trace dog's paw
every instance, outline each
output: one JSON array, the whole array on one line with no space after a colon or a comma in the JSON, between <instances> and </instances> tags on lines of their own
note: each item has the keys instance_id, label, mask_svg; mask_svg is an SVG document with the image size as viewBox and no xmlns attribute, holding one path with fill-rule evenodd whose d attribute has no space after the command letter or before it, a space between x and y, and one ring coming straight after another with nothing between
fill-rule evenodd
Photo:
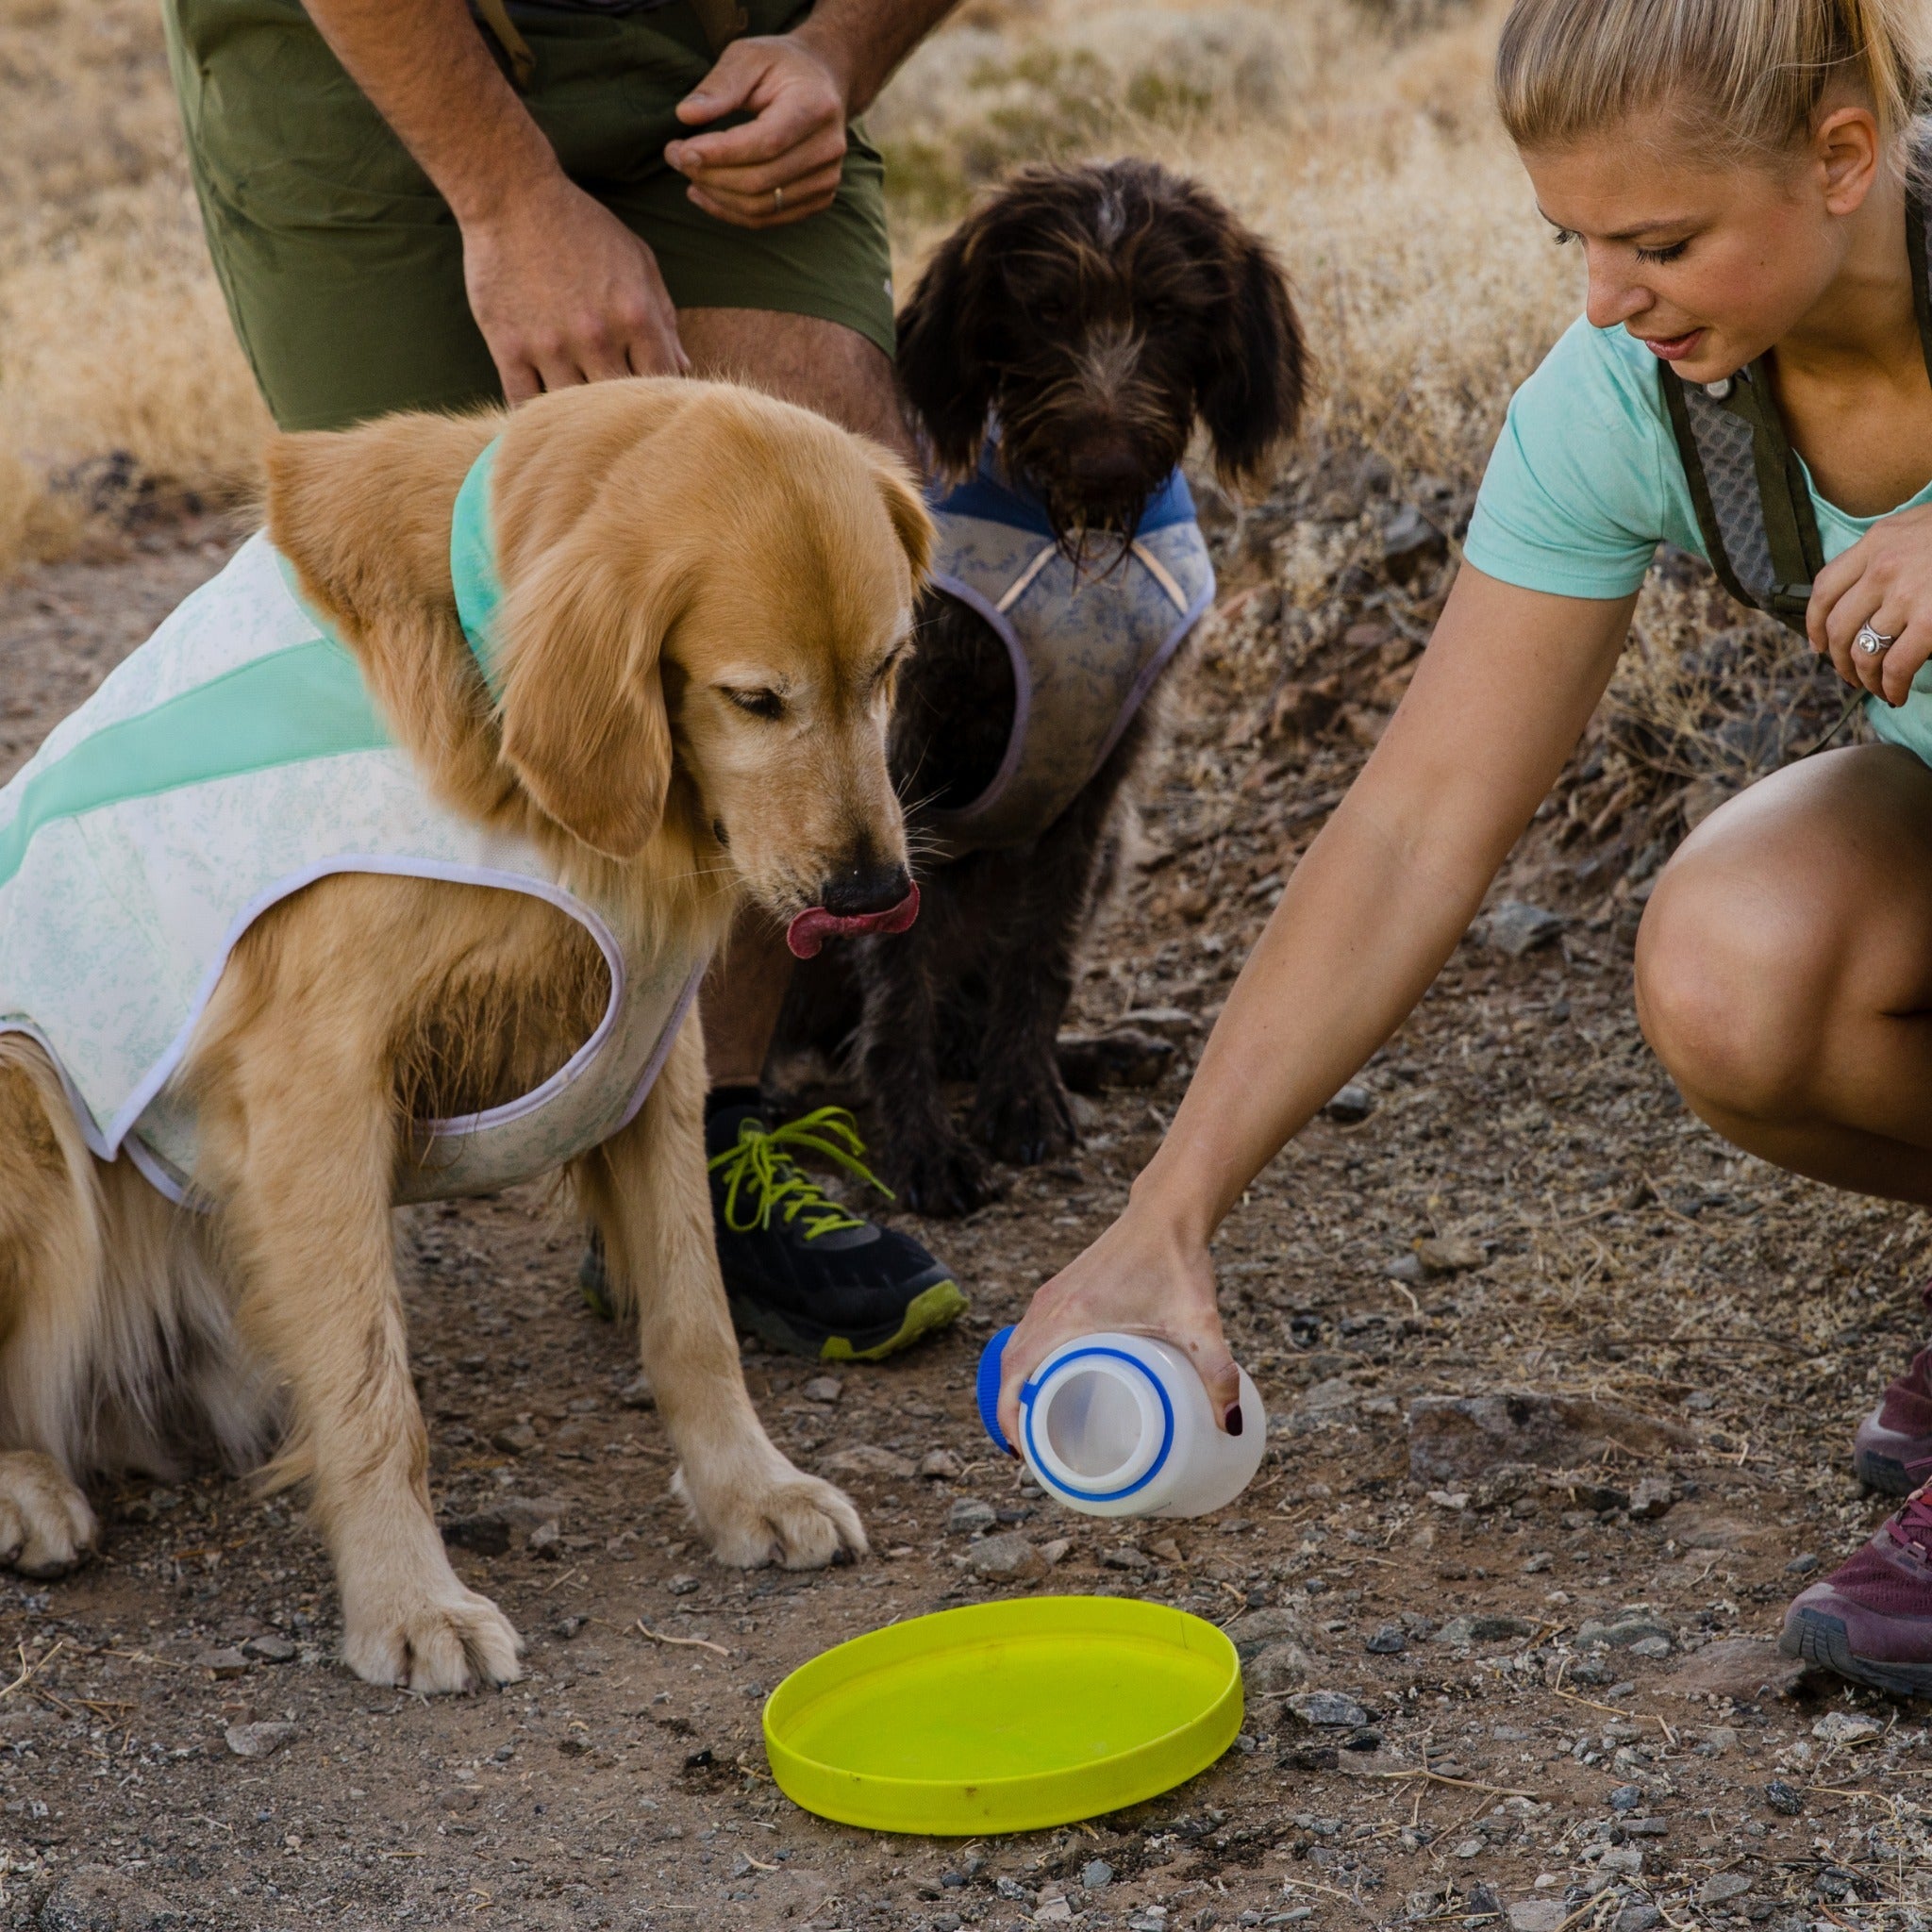
<instances>
[{"instance_id":1,"label":"dog's paw","mask_svg":"<svg viewBox=\"0 0 1932 1932\"><path fill-rule=\"evenodd\" d=\"M423 1694L458 1693L517 1681L523 1641L506 1617L489 1599L467 1590L453 1578L441 1593L380 1610L359 1610L346 1621L342 1657L349 1668L367 1682L401 1687Z\"/></svg>"},{"instance_id":2,"label":"dog's paw","mask_svg":"<svg viewBox=\"0 0 1932 1932\"><path fill-rule=\"evenodd\" d=\"M80 1491L52 1458L33 1451L0 1452L0 1564L37 1579L58 1577L77 1566L94 1544L97 1533L96 1518Z\"/></svg>"},{"instance_id":3,"label":"dog's paw","mask_svg":"<svg viewBox=\"0 0 1932 1932\"><path fill-rule=\"evenodd\" d=\"M1056 1074L1026 1089L1003 1089L982 1095L972 1119L974 1137L999 1158L1017 1166L1036 1166L1074 1148L1078 1139L1068 1093Z\"/></svg>"},{"instance_id":4,"label":"dog's paw","mask_svg":"<svg viewBox=\"0 0 1932 1932\"><path fill-rule=\"evenodd\" d=\"M952 1138L914 1153L902 1149L892 1171L897 1192L912 1211L930 1218L954 1218L968 1214L997 1196L1000 1191L988 1163L975 1148L961 1138Z\"/></svg>"},{"instance_id":5,"label":"dog's paw","mask_svg":"<svg viewBox=\"0 0 1932 1932\"><path fill-rule=\"evenodd\" d=\"M721 1484L700 1498L681 1469L674 1479L672 1492L686 1504L717 1561L727 1566L749 1569L773 1565L788 1569L815 1569L867 1554L871 1545L853 1503L832 1484L804 1474L779 1457L774 1470L744 1484Z\"/></svg>"}]
</instances>

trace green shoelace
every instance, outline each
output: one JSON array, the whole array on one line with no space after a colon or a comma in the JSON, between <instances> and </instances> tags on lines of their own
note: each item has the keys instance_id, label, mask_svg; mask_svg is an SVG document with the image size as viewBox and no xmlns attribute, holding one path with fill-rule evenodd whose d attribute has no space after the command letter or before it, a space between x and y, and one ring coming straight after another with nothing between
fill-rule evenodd
<instances>
[{"instance_id":1,"label":"green shoelace","mask_svg":"<svg viewBox=\"0 0 1932 1932\"><path fill-rule=\"evenodd\" d=\"M815 1152L870 1185L890 1200L897 1198L859 1158L866 1151L850 1111L827 1105L769 1131L751 1117L741 1122L737 1143L708 1160L708 1171L723 1175L726 1188L725 1223L736 1233L769 1227L775 1209L788 1224L802 1216L806 1219L805 1240L867 1224L828 1196L791 1158L792 1150ZM741 1191L752 1202L747 1218L740 1219Z\"/></svg>"}]
</instances>

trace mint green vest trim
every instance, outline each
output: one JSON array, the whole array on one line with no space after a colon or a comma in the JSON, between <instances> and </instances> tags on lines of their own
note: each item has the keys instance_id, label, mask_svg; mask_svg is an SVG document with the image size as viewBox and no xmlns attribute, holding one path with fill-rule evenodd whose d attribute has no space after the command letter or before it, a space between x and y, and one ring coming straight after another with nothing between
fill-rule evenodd
<instances>
[{"instance_id":1,"label":"mint green vest trim","mask_svg":"<svg viewBox=\"0 0 1932 1932\"><path fill-rule=\"evenodd\" d=\"M493 701L501 702L502 689L493 625L505 594L496 567L491 521L491 477L501 437L488 442L467 474L454 506L450 543L450 564L459 622Z\"/></svg>"},{"instance_id":2,"label":"mint green vest trim","mask_svg":"<svg viewBox=\"0 0 1932 1932\"><path fill-rule=\"evenodd\" d=\"M126 801L302 760L384 749L391 743L352 657L337 643L320 638L258 658L138 714L103 727L25 782L17 816L0 829L0 887L18 874L33 836L47 824Z\"/></svg>"}]
</instances>

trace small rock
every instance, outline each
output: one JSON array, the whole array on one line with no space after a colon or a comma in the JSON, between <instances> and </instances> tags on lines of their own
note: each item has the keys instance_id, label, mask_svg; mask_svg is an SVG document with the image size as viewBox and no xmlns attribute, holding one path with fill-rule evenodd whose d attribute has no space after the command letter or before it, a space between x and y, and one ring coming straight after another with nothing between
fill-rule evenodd
<instances>
[{"instance_id":1,"label":"small rock","mask_svg":"<svg viewBox=\"0 0 1932 1932\"><path fill-rule=\"evenodd\" d=\"M1765 1786L1765 1798L1769 1808L1781 1815L1794 1817L1802 1814L1805 1807L1804 1794L1795 1787L1783 1779L1774 1779Z\"/></svg>"},{"instance_id":2,"label":"small rock","mask_svg":"<svg viewBox=\"0 0 1932 1932\"><path fill-rule=\"evenodd\" d=\"M1556 940L1565 923L1559 915L1522 900L1505 900L1495 907L1488 917L1485 935L1488 944L1516 959Z\"/></svg>"},{"instance_id":3,"label":"small rock","mask_svg":"<svg viewBox=\"0 0 1932 1932\"><path fill-rule=\"evenodd\" d=\"M558 1740L558 1748L560 1754L569 1757L579 1757L587 1755L591 1747L589 1738L579 1732L570 1732Z\"/></svg>"},{"instance_id":4,"label":"small rock","mask_svg":"<svg viewBox=\"0 0 1932 1932\"><path fill-rule=\"evenodd\" d=\"M1652 1612L1642 1609L1627 1609L1608 1619L1586 1619L1577 1630L1575 1641L1579 1647L1628 1648L1648 1638L1662 1637L1668 1645L1669 1628Z\"/></svg>"},{"instance_id":5,"label":"small rock","mask_svg":"<svg viewBox=\"0 0 1932 1932\"><path fill-rule=\"evenodd\" d=\"M1649 1932L1662 1922L1659 1907L1647 1904L1627 1906L1618 1913L1612 1924L1611 1932Z\"/></svg>"},{"instance_id":6,"label":"small rock","mask_svg":"<svg viewBox=\"0 0 1932 1932\"><path fill-rule=\"evenodd\" d=\"M1434 1641L1454 1645L1502 1641L1531 1636L1538 1626L1524 1619L1504 1614L1467 1614L1449 1620L1436 1633Z\"/></svg>"},{"instance_id":7,"label":"small rock","mask_svg":"<svg viewBox=\"0 0 1932 1932\"><path fill-rule=\"evenodd\" d=\"M1152 1540L1146 1546L1149 1554L1158 1561L1164 1564L1178 1566L1186 1561L1183 1552L1172 1537Z\"/></svg>"},{"instance_id":8,"label":"small rock","mask_svg":"<svg viewBox=\"0 0 1932 1932\"><path fill-rule=\"evenodd\" d=\"M964 1470L958 1457L942 1447L929 1451L922 1459L918 1467L918 1474L924 1478L951 1481L958 1478Z\"/></svg>"},{"instance_id":9,"label":"small rock","mask_svg":"<svg viewBox=\"0 0 1932 1932\"><path fill-rule=\"evenodd\" d=\"M1484 1267L1488 1257L1480 1244L1465 1238L1424 1239L1413 1242L1413 1251L1424 1275L1431 1278L1448 1276Z\"/></svg>"},{"instance_id":10,"label":"small rock","mask_svg":"<svg viewBox=\"0 0 1932 1932\"><path fill-rule=\"evenodd\" d=\"M538 1525L529 1532L525 1546L532 1556L554 1561L561 1556L561 1526L554 1521Z\"/></svg>"},{"instance_id":11,"label":"small rock","mask_svg":"<svg viewBox=\"0 0 1932 1932\"><path fill-rule=\"evenodd\" d=\"M820 1459L819 1468L827 1474L901 1480L914 1479L917 1474L916 1466L904 1457L873 1444L858 1444L835 1451Z\"/></svg>"},{"instance_id":12,"label":"small rock","mask_svg":"<svg viewBox=\"0 0 1932 1932\"><path fill-rule=\"evenodd\" d=\"M1251 1700L1280 1691L1292 1690L1306 1683L1313 1668L1312 1657L1299 1642L1282 1640L1244 1655L1241 1666L1244 1693Z\"/></svg>"},{"instance_id":13,"label":"small rock","mask_svg":"<svg viewBox=\"0 0 1932 1932\"><path fill-rule=\"evenodd\" d=\"M945 1520L945 1531L952 1535L970 1535L991 1527L996 1520L996 1512L991 1505L977 1498L961 1497L953 1504Z\"/></svg>"},{"instance_id":14,"label":"small rock","mask_svg":"<svg viewBox=\"0 0 1932 1932\"><path fill-rule=\"evenodd\" d=\"M1024 1535L1015 1531L987 1538L972 1546L968 1556L968 1566L978 1576L1002 1581L1021 1581L1033 1579L1044 1574L1048 1566L1041 1554Z\"/></svg>"},{"instance_id":15,"label":"small rock","mask_svg":"<svg viewBox=\"0 0 1932 1932\"><path fill-rule=\"evenodd\" d=\"M1335 1376L1319 1381L1307 1390L1291 1414L1290 1428L1296 1428L1306 1422L1324 1420L1354 1406L1358 1399L1359 1391L1343 1376Z\"/></svg>"},{"instance_id":16,"label":"small rock","mask_svg":"<svg viewBox=\"0 0 1932 1932\"><path fill-rule=\"evenodd\" d=\"M575 1641L588 1624L590 1620L582 1614L570 1614L558 1618L553 1626L556 1636L567 1641Z\"/></svg>"},{"instance_id":17,"label":"small rock","mask_svg":"<svg viewBox=\"0 0 1932 1932\"><path fill-rule=\"evenodd\" d=\"M1358 1083L1352 1082L1343 1086L1322 1109L1324 1117L1338 1124L1352 1124L1363 1121L1374 1111L1375 1098L1368 1088Z\"/></svg>"},{"instance_id":18,"label":"small rock","mask_svg":"<svg viewBox=\"0 0 1932 1932\"><path fill-rule=\"evenodd\" d=\"M1486 1848L1482 1840L1471 1839L1455 1846L1455 1857L1464 1859L1471 1859L1480 1856Z\"/></svg>"},{"instance_id":19,"label":"small rock","mask_svg":"<svg viewBox=\"0 0 1932 1932\"><path fill-rule=\"evenodd\" d=\"M700 1582L696 1576L687 1573L678 1573L672 1575L666 1586L671 1595L681 1596L696 1593L700 1587Z\"/></svg>"},{"instance_id":20,"label":"small rock","mask_svg":"<svg viewBox=\"0 0 1932 1932\"><path fill-rule=\"evenodd\" d=\"M265 1757L283 1748L296 1734L296 1725L287 1722L258 1722L229 1726L225 1734L226 1746L234 1756L245 1758Z\"/></svg>"},{"instance_id":21,"label":"small rock","mask_svg":"<svg viewBox=\"0 0 1932 1932\"><path fill-rule=\"evenodd\" d=\"M1832 1744L1851 1744L1876 1738L1884 1728L1871 1717L1840 1710L1829 1712L1811 1726L1811 1736Z\"/></svg>"},{"instance_id":22,"label":"small rock","mask_svg":"<svg viewBox=\"0 0 1932 1932\"><path fill-rule=\"evenodd\" d=\"M1115 1876L1112 1867L1103 1860L1096 1858L1089 1862L1082 1870L1080 1883L1090 1890L1100 1890L1110 1884Z\"/></svg>"},{"instance_id":23,"label":"small rock","mask_svg":"<svg viewBox=\"0 0 1932 1932\"><path fill-rule=\"evenodd\" d=\"M650 1410L656 1407L655 1392L647 1375L641 1373L623 1389L618 1397L620 1405L626 1409L639 1410Z\"/></svg>"},{"instance_id":24,"label":"small rock","mask_svg":"<svg viewBox=\"0 0 1932 1932\"><path fill-rule=\"evenodd\" d=\"M1678 1493L1675 1485L1666 1477L1643 1477L1632 1491L1628 1507L1633 1518L1651 1520L1663 1516L1677 1501Z\"/></svg>"},{"instance_id":25,"label":"small rock","mask_svg":"<svg viewBox=\"0 0 1932 1932\"><path fill-rule=\"evenodd\" d=\"M1638 1786L1626 1785L1613 1789L1608 1800L1610 1810L1620 1814L1634 1813L1641 1805L1643 1793Z\"/></svg>"},{"instance_id":26,"label":"small rock","mask_svg":"<svg viewBox=\"0 0 1932 1932\"><path fill-rule=\"evenodd\" d=\"M293 1641L283 1635L269 1633L248 1639L241 1647L244 1655L259 1662L271 1664L284 1664L294 1660L297 1655L297 1647Z\"/></svg>"},{"instance_id":27,"label":"small rock","mask_svg":"<svg viewBox=\"0 0 1932 1932\"><path fill-rule=\"evenodd\" d=\"M1102 1566L1137 1574L1146 1572L1153 1567L1152 1559L1137 1546L1126 1544L1108 1548L1101 1552L1098 1559Z\"/></svg>"},{"instance_id":28,"label":"small rock","mask_svg":"<svg viewBox=\"0 0 1932 1932\"><path fill-rule=\"evenodd\" d=\"M1568 1915L1570 1909L1560 1898L1525 1900L1513 1903L1507 1908L1511 1932L1557 1932Z\"/></svg>"},{"instance_id":29,"label":"small rock","mask_svg":"<svg viewBox=\"0 0 1932 1932\"><path fill-rule=\"evenodd\" d=\"M1340 1757L1338 1748L1332 1745L1306 1745L1284 1748L1277 1757L1277 1763L1282 1769L1310 1773L1332 1772L1339 1768Z\"/></svg>"},{"instance_id":30,"label":"small rock","mask_svg":"<svg viewBox=\"0 0 1932 1932\"><path fill-rule=\"evenodd\" d=\"M249 1670L249 1658L238 1648L222 1648L202 1654L195 1659L199 1666L209 1671L217 1679L231 1679L244 1674Z\"/></svg>"},{"instance_id":31,"label":"small rock","mask_svg":"<svg viewBox=\"0 0 1932 1932\"><path fill-rule=\"evenodd\" d=\"M491 1445L505 1455L519 1455L536 1446L537 1437L533 1426L525 1423L514 1423L492 1432L490 1439Z\"/></svg>"},{"instance_id":32,"label":"small rock","mask_svg":"<svg viewBox=\"0 0 1932 1932\"><path fill-rule=\"evenodd\" d=\"M1528 1575L1547 1574L1554 1567L1554 1555L1548 1551L1540 1551L1532 1554L1523 1566L1522 1574Z\"/></svg>"},{"instance_id":33,"label":"small rock","mask_svg":"<svg viewBox=\"0 0 1932 1932\"><path fill-rule=\"evenodd\" d=\"M1779 1697L1790 1696L1807 1672L1806 1663L1782 1657L1774 1641L1743 1638L1718 1640L1695 1652L1671 1674L1671 1688L1688 1697L1714 1695L1742 1702L1754 1701L1766 1691Z\"/></svg>"},{"instance_id":34,"label":"small rock","mask_svg":"<svg viewBox=\"0 0 1932 1932\"><path fill-rule=\"evenodd\" d=\"M841 1378L830 1375L820 1375L808 1380L801 1388L800 1393L805 1400L824 1405L831 1405L839 1402L842 1394L843 1382Z\"/></svg>"},{"instance_id":35,"label":"small rock","mask_svg":"<svg viewBox=\"0 0 1932 1932\"><path fill-rule=\"evenodd\" d=\"M1407 1638L1399 1624L1384 1624L1366 1641L1365 1649L1374 1655L1397 1655L1407 1649Z\"/></svg>"},{"instance_id":36,"label":"small rock","mask_svg":"<svg viewBox=\"0 0 1932 1932\"><path fill-rule=\"evenodd\" d=\"M1822 1567L1822 1559L1814 1553L1806 1553L1798 1556L1785 1565L1785 1574L1791 1575L1809 1575Z\"/></svg>"},{"instance_id":37,"label":"small rock","mask_svg":"<svg viewBox=\"0 0 1932 1932\"><path fill-rule=\"evenodd\" d=\"M1285 1700L1288 1709L1304 1724L1312 1726L1326 1726L1358 1728L1368 1722L1368 1712L1357 1701L1344 1693L1329 1690L1315 1690L1291 1696Z\"/></svg>"},{"instance_id":38,"label":"small rock","mask_svg":"<svg viewBox=\"0 0 1932 1932\"><path fill-rule=\"evenodd\" d=\"M1164 1037L1124 1024L1101 1034L1061 1033L1056 1043L1056 1058L1063 1081L1074 1092L1091 1095L1108 1089L1133 1089L1156 1086L1174 1060L1175 1045Z\"/></svg>"},{"instance_id":39,"label":"small rock","mask_svg":"<svg viewBox=\"0 0 1932 1932\"><path fill-rule=\"evenodd\" d=\"M1650 1660L1658 1660L1671 1655L1673 1646L1668 1637L1658 1634L1641 1637L1629 1646L1631 1656Z\"/></svg>"},{"instance_id":40,"label":"small rock","mask_svg":"<svg viewBox=\"0 0 1932 1932\"><path fill-rule=\"evenodd\" d=\"M1074 1547L1071 1538L1056 1538L1036 1546L1042 1561L1050 1567L1058 1565Z\"/></svg>"},{"instance_id":41,"label":"small rock","mask_svg":"<svg viewBox=\"0 0 1932 1932\"><path fill-rule=\"evenodd\" d=\"M1742 1896L1751 1890L1752 1882L1746 1874L1736 1873L1722 1873L1711 1875L1701 1884L1694 1894L1694 1902L1699 1905L1714 1905Z\"/></svg>"},{"instance_id":42,"label":"small rock","mask_svg":"<svg viewBox=\"0 0 1932 1932\"><path fill-rule=\"evenodd\" d=\"M1763 1539L1764 1528L1717 1512L1682 1503L1671 1510L1665 1520L1666 1530L1680 1546L1692 1549L1725 1550L1742 1549Z\"/></svg>"}]
</instances>

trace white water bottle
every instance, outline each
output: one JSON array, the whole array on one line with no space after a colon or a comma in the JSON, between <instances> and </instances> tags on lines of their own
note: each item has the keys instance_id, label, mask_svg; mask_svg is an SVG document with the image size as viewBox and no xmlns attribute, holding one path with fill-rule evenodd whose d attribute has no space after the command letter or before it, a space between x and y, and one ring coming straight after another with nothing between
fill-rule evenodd
<instances>
[{"instance_id":1,"label":"white water bottle","mask_svg":"<svg viewBox=\"0 0 1932 1932\"><path fill-rule=\"evenodd\" d=\"M1044 1491L1074 1510L1100 1517L1199 1516L1232 1503L1255 1477L1265 1450L1265 1412L1246 1371L1239 1371L1243 1433L1230 1437L1217 1425L1204 1383L1184 1354L1171 1344L1142 1336L1104 1331L1071 1341L1048 1356L1020 1391L1020 1453ZM982 1421L1002 1451L1009 1446L996 1421L1002 1361L1010 1325L991 1336L978 1364L977 1395Z\"/></svg>"}]
</instances>

